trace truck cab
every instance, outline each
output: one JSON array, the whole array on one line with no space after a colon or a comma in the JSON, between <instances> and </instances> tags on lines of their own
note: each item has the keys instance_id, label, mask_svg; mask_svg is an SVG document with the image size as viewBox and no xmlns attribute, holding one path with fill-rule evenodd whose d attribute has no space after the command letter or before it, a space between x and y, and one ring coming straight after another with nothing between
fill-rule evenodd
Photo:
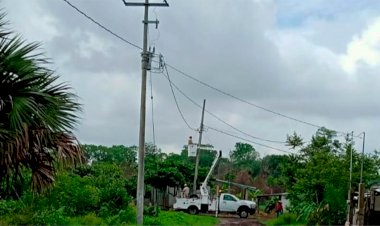
<instances>
[{"instance_id":1,"label":"truck cab","mask_svg":"<svg viewBox=\"0 0 380 226\"><path fill-rule=\"evenodd\" d=\"M219 212L237 213L241 218L246 218L250 215L249 214L253 215L255 213L256 209L256 203L252 201L238 199L237 197L231 194L226 193L222 193L220 196L219 201Z\"/></svg>"}]
</instances>

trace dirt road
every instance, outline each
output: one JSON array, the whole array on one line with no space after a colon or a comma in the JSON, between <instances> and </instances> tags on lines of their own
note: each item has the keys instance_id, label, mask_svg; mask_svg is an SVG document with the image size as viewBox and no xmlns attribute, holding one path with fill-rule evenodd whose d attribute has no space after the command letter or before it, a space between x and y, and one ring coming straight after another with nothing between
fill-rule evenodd
<instances>
[{"instance_id":1,"label":"dirt road","mask_svg":"<svg viewBox=\"0 0 380 226\"><path fill-rule=\"evenodd\" d=\"M225 216L221 217L219 217L220 222L219 226L259 226L263 225L256 219L258 218L251 217L246 219L242 219L238 217L230 216L223 217Z\"/></svg>"}]
</instances>

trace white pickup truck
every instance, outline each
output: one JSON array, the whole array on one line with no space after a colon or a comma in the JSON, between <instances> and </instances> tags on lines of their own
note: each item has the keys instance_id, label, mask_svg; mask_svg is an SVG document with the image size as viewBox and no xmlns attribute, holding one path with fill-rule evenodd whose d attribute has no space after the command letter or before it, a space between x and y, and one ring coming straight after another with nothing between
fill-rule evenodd
<instances>
[{"instance_id":1,"label":"white pickup truck","mask_svg":"<svg viewBox=\"0 0 380 226\"><path fill-rule=\"evenodd\" d=\"M215 211L227 213L233 213L237 214L242 218L248 218L249 214L253 215L256 210L256 203L252 201L244 200L240 200L235 196L231 194L226 193L222 193L218 199L211 199L213 200L208 199L206 203L205 200L194 198L177 198L176 203L172 206L176 210L180 210L187 211L191 214L197 214L200 212L215 212Z\"/></svg>"},{"instance_id":2,"label":"white pickup truck","mask_svg":"<svg viewBox=\"0 0 380 226\"><path fill-rule=\"evenodd\" d=\"M221 193L218 199L210 199L209 191L207 187L207 183L213 171L216 166L218 161L221 157L222 153L223 152L219 151L216 156L210 169L210 170L200 188L201 195L199 199L198 196L191 198L177 198L175 203L172 207L176 210L188 211L191 214L196 214L200 212L221 212L234 213L238 214L242 218L246 218L250 215L254 214L256 210L256 203L252 201L244 200L240 200L235 196L231 194L225 193Z\"/></svg>"}]
</instances>

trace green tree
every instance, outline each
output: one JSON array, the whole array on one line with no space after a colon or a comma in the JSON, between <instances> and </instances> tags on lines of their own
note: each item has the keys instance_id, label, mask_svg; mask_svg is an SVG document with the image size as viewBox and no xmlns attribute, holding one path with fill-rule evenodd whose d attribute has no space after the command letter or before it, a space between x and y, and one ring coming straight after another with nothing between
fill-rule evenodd
<instances>
[{"instance_id":1,"label":"green tree","mask_svg":"<svg viewBox=\"0 0 380 226\"><path fill-rule=\"evenodd\" d=\"M289 146L293 149L295 149L297 147L303 146L304 144L302 137L300 136L295 132L294 131L293 135L287 135L287 146Z\"/></svg>"},{"instance_id":2,"label":"green tree","mask_svg":"<svg viewBox=\"0 0 380 226\"><path fill-rule=\"evenodd\" d=\"M145 148L148 150L146 154L146 182L156 188L162 189L168 186L174 187L182 185L189 182L193 175L194 170L193 166L189 160L187 156L172 153L168 155L161 153L161 150L149 145Z\"/></svg>"},{"instance_id":3,"label":"green tree","mask_svg":"<svg viewBox=\"0 0 380 226\"><path fill-rule=\"evenodd\" d=\"M296 212L300 217L308 221L308 224L343 224L346 216L346 201L349 184L349 172L350 158L351 150L353 153L353 188L357 187L359 180L361 158L357 151L353 149L353 141L347 138L343 144L337 140L336 132L322 128L321 127L312 138L311 143L305 146L294 147L299 149L299 153L294 155L289 156L290 161L286 163L283 169L284 173L282 179L287 186L292 206L292 211ZM379 167L377 163L378 156L376 153L364 156L365 168L363 174L363 180L366 184L371 180L379 177L378 171ZM302 145L304 142L298 142Z\"/></svg>"},{"instance_id":4,"label":"green tree","mask_svg":"<svg viewBox=\"0 0 380 226\"><path fill-rule=\"evenodd\" d=\"M254 177L258 175L260 171L260 163L261 165L260 157L259 153L254 149L252 145L245 143L236 143L235 145L235 149L230 153L230 157L233 164L237 169L246 170Z\"/></svg>"},{"instance_id":5,"label":"green tree","mask_svg":"<svg viewBox=\"0 0 380 226\"><path fill-rule=\"evenodd\" d=\"M261 164L261 168L260 175L265 178L267 178L267 181L269 185L274 186L280 186L284 188L286 188L285 187L282 181L282 178L285 172L284 165L285 165L290 161L290 157L286 155L267 155L262 159Z\"/></svg>"},{"instance_id":6,"label":"green tree","mask_svg":"<svg viewBox=\"0 0 380 226\"><path fill-rule=\"evenodd\" d=\"M31 170L31 186L36 191L40 191L54 183L54 173L56 166L56 162L67 164L77 163L81 160L82 154L75 136L71 133L78 119L79 104L69 85L57 82L59 77L53 71L48 68L49 62L39 50L39 44L33 43L27 43L21 38L5 30L4 13L0 17L0 149L0 174L1 192L3 196L18 190L23 183L24 178L23 169Z\"/></svg>"},{"instance_id":7,"label":"green tree","mask_svg":"<svg viewBox=\"0 0 380 226\"><path fill-rule=\"evenodd\" d=\"M88 160L92 162L95 161L105 162L110 163L114 163L118 165L127 164L135 164L137 159L136 156L136 149L138 149L134 146L130 147L127 147L123 145L114 145L110 147L99 145L100 146L94 145L83 145L82 147Z\"/></svg>"}]
</instances>

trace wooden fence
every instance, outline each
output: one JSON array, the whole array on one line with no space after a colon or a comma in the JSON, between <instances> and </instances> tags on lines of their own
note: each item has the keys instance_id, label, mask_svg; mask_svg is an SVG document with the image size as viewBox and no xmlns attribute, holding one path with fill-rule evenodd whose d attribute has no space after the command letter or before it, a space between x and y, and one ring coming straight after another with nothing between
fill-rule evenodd
<instances>
[{"instance_id":1,"label":"wooden fence","mask_svg":"<svg viewBox=\"0 0 380 226\"><path fill-rule=\"evenodd\" d=\"M171 187L167 186L165 189L161 189L153 188L150 192L150 198L148 199L149 203L153 205L155 204L159 206L160 208L164 209L168 209L172 208L176 200L176 197L179 197L181 193L181 188L175 187Z\"/></svg>"}]
</instances>

